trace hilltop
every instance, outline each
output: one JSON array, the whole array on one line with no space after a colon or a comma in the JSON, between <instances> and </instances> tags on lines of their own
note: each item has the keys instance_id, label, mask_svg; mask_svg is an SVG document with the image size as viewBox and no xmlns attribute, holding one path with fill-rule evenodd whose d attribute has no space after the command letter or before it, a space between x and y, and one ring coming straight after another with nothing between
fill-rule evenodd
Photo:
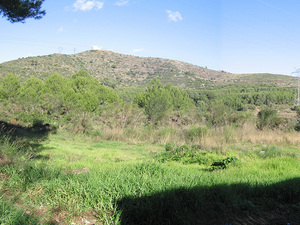
<instances>
[{"instance_id":1,"label":"hilltop","mask_svg":"<svg viewBox=\"0 0 300 225\"><path fill-rule=\"evenodd\" d=\"M12 73L23 79L34 76L44 79L54 72L59 73L64 76L69 77L73 74L81 69L85 70L101 81L109 82L114 86L121 87L144 86L152 79L156 77L160 79L163 83L171 83L178 87L193 89L197 89L206 86L238 83L247 84L259 84L263 83L272 84L278 84L284 86L291 86L295 78L283 75L265 74L234 74L223 71L217 71L179 61L159 58L141 57L127 55L105 50L92 50L72 55L60 54L54 54L42 56L22 58L0 64L0 77Z\"/></svg>"}]
</instances>

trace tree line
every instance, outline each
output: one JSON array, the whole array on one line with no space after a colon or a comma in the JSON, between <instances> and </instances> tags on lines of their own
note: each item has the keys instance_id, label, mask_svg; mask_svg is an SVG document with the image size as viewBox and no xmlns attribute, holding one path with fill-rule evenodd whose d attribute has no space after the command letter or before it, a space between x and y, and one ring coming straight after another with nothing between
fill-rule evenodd
<instances>
[{"instance_id":1,"label":"tree line","mask_svg":"<svg viewBox=\"0 0 300 225\"><path fill-rule=\"evenodd\" d=\"M2 118L11 117L29 124L35 121L64 120L64 123L68 123L75 115L79 115L83 113L91 113L99 116L106 106L120 103L139 108L139 110L145 114L149 122L157 123L170 114L183 116L190 112L194 112L192 120L205 120L207 125L214 126L220 126L233 123L243 123L250 115L239 112L255 110L258 105L261 108L277 108L274 106L283 104L292 106L295 94L295 89L287 87L281 87L273 85L228 85L211 88L202 89L195 91L191 90L187 91L169 84L163 84L159 79L155 78L151 80L146 88L142 89L133 89L129 92L119 91L105 85L107 82L101 82L84 70L80 70L69 78L64 77L57 73L52 74L44 80L42 80L34 76L22 82L17 76L10 74L0 80L0 107L2 107L0 114Z\"/></svg>"}]
</instances>

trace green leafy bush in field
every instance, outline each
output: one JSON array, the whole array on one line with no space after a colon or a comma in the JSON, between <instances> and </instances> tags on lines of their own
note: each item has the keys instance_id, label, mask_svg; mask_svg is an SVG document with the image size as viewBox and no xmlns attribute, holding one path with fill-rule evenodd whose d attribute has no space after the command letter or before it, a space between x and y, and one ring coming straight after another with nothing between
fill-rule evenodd
<instances>
[{"instance_id":1,"label":"green leafy bush in field","mask_svg":"<svg viewBox=\"0 0 300 225\"><path fill-rule=\"evenodd\" d=\"M184 164L197 164L201 165L202 164L206 165L208 164L218 157L216 153L212 151L203 151L201 145L192 145L194 146L187 145L177 146L171 143L167 143L165 146L166 151L159 155L158 158L160 162L175 161L180 162Z\"/></svg>"},{"instance_id":2,"label":"green leafy bush in field","mask_svg":"<svg viewBox=\"0 0 300 225\"><path fill-rule=\"evenodd\" d=\"M206 151L202 150L202 146L200 145L191 145L193 146L188 145L176 146L172 143L168 143L164 146L166 151L157 156L160 162L176 161L185 164L193 164L206 165L210 165L209 171L213 171L212 170L224 169L228 168L231 163L236 161L238 160L236 156L228 157L222 160L222 156L213 151Z\"/></svg>"},{"instance_id":3,"label":"green leafy bush in field","mask_svg":"<svg viewBox=\"0 0 300 225\"><path fill-rule=\"evenodd\" d=\"M210 169L210 171L222 169L224 169L228 168L231 163L236 161L238 160L237 157L233 156L234 157L228 157L219 161L215 161L211 164Z\"/></svg>"},{"instance_id":4,"label":"green leafy bush in field","mask_svg":"<svg viewBox=\"0 0 300 225\"><path fill-rule=\"evenodd\" d=\"M170 143L166 143L165 148L166 151L173 151L176 146L174 145L176 144Z\"/></svg>"}]
</instances>

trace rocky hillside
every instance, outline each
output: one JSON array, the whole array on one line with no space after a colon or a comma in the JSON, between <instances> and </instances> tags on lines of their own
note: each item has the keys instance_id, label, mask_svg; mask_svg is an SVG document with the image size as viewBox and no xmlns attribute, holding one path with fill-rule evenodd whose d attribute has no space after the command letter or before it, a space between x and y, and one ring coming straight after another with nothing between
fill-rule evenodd
<instances>
[{"instance_id":1,"label":"rocky hillside","mask_svg":"<svg viewBox=\"0 0 300 225\"><path fill-rule=\"evenodd\" d=\"M157 58L153 58L139 57L115 53L110 51L102 50L92 50L72 55L56 54L34 57L23 58L7 62L0 64L0 78L10 73L20 76L22 79L34 76L44 79L51 74L55 72L59 73L64 76L68 77L81 69L88 71L93 76L104 82L108 82L113 85L119 87L145 86L152 78L157 77L164 83L171 83L176 86L184 88L197 89L206 86L233 83L261 83L278 84L288 86L293 84L293 78L287 76L267 74L233 74L222 71L216 71L197 66L183 62L172 60Z\"/></svg>"}]
</instances>

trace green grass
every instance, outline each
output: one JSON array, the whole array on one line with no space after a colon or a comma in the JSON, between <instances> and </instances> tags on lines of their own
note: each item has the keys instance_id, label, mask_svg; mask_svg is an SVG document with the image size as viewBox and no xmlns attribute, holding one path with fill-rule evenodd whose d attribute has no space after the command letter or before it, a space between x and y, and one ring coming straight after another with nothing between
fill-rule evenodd
<instances>
[{"instance_id":1,"label":"green grass","mask_svg":"<svg viewBox=\"0 0 300 225\"><path fill-rule=\"evenodd\" d=\"M12 202L4 201L1 197L0 199L0 224L4 225L9 224L16 224L21 225L32 224L36 224L38 223L38 219L36 217L28 215L24 211L17 208L10 203Z\"/></svg>"},{"instance_id":2,"label":"green grass","mask_svg":"<svg viewBox=\"0 0 300 225\"><path fill-rule=\"evenodd\" d=\"M217 224L233 223L241 219L245 220L250 216L267 217L260 212L267 209L273 212L279 209L293 213L300 209L300 165L298 156L288 154L288 147L249 146L245 148L230 146L226 152L216 151L210 155L218 159L236 155L240 159L225 170L209 171L209 164L184 164L180 162L168 161L161 163L156 157L164 152L164 146L145 144L129 144L122 142L113 142L98 140L83 136L73 136L60 130L58 134L52 135L43 143L44 147L40 157L18 167L11 165L1 167L0 172L5 174L10 178L0 181L0 192L3 197L0 201L4 210L0 211L4 215L3 224L19 224L10 222L17 218L33 221L27 224L36 224L37 219L44 224L69 224L84 220L99 224ZM76 174L64 173L63 171L84 167L90 169L88 173ZM267 157L261 157L259 150L269 152ZM31 211L30 217L20 209ZM293 218L286 217L286 223L291 222ZM295 146L292 151L300 151Z\"/></svg>"},{"instance_id":3,"label":"green grass","mask_svg":"<svg viewBox=\"0 0 300 225\"><path fill-rule=\"evenodd\" d=\"M128 144L123 142L99 140L94 140L90 138L81 136L72 136L66 132L62 131L59 135L54 135L50 136L48 141L44 145L47 150L41 153L42 155L51 158L47 162L56 167L61 168L73 169L83 167L96 170L104 164L110 164L114 162L123 162L132 161L137 162L151 158L152 155L163 150L163 146L148 144Z\"/></svg>"}]
</instances>

